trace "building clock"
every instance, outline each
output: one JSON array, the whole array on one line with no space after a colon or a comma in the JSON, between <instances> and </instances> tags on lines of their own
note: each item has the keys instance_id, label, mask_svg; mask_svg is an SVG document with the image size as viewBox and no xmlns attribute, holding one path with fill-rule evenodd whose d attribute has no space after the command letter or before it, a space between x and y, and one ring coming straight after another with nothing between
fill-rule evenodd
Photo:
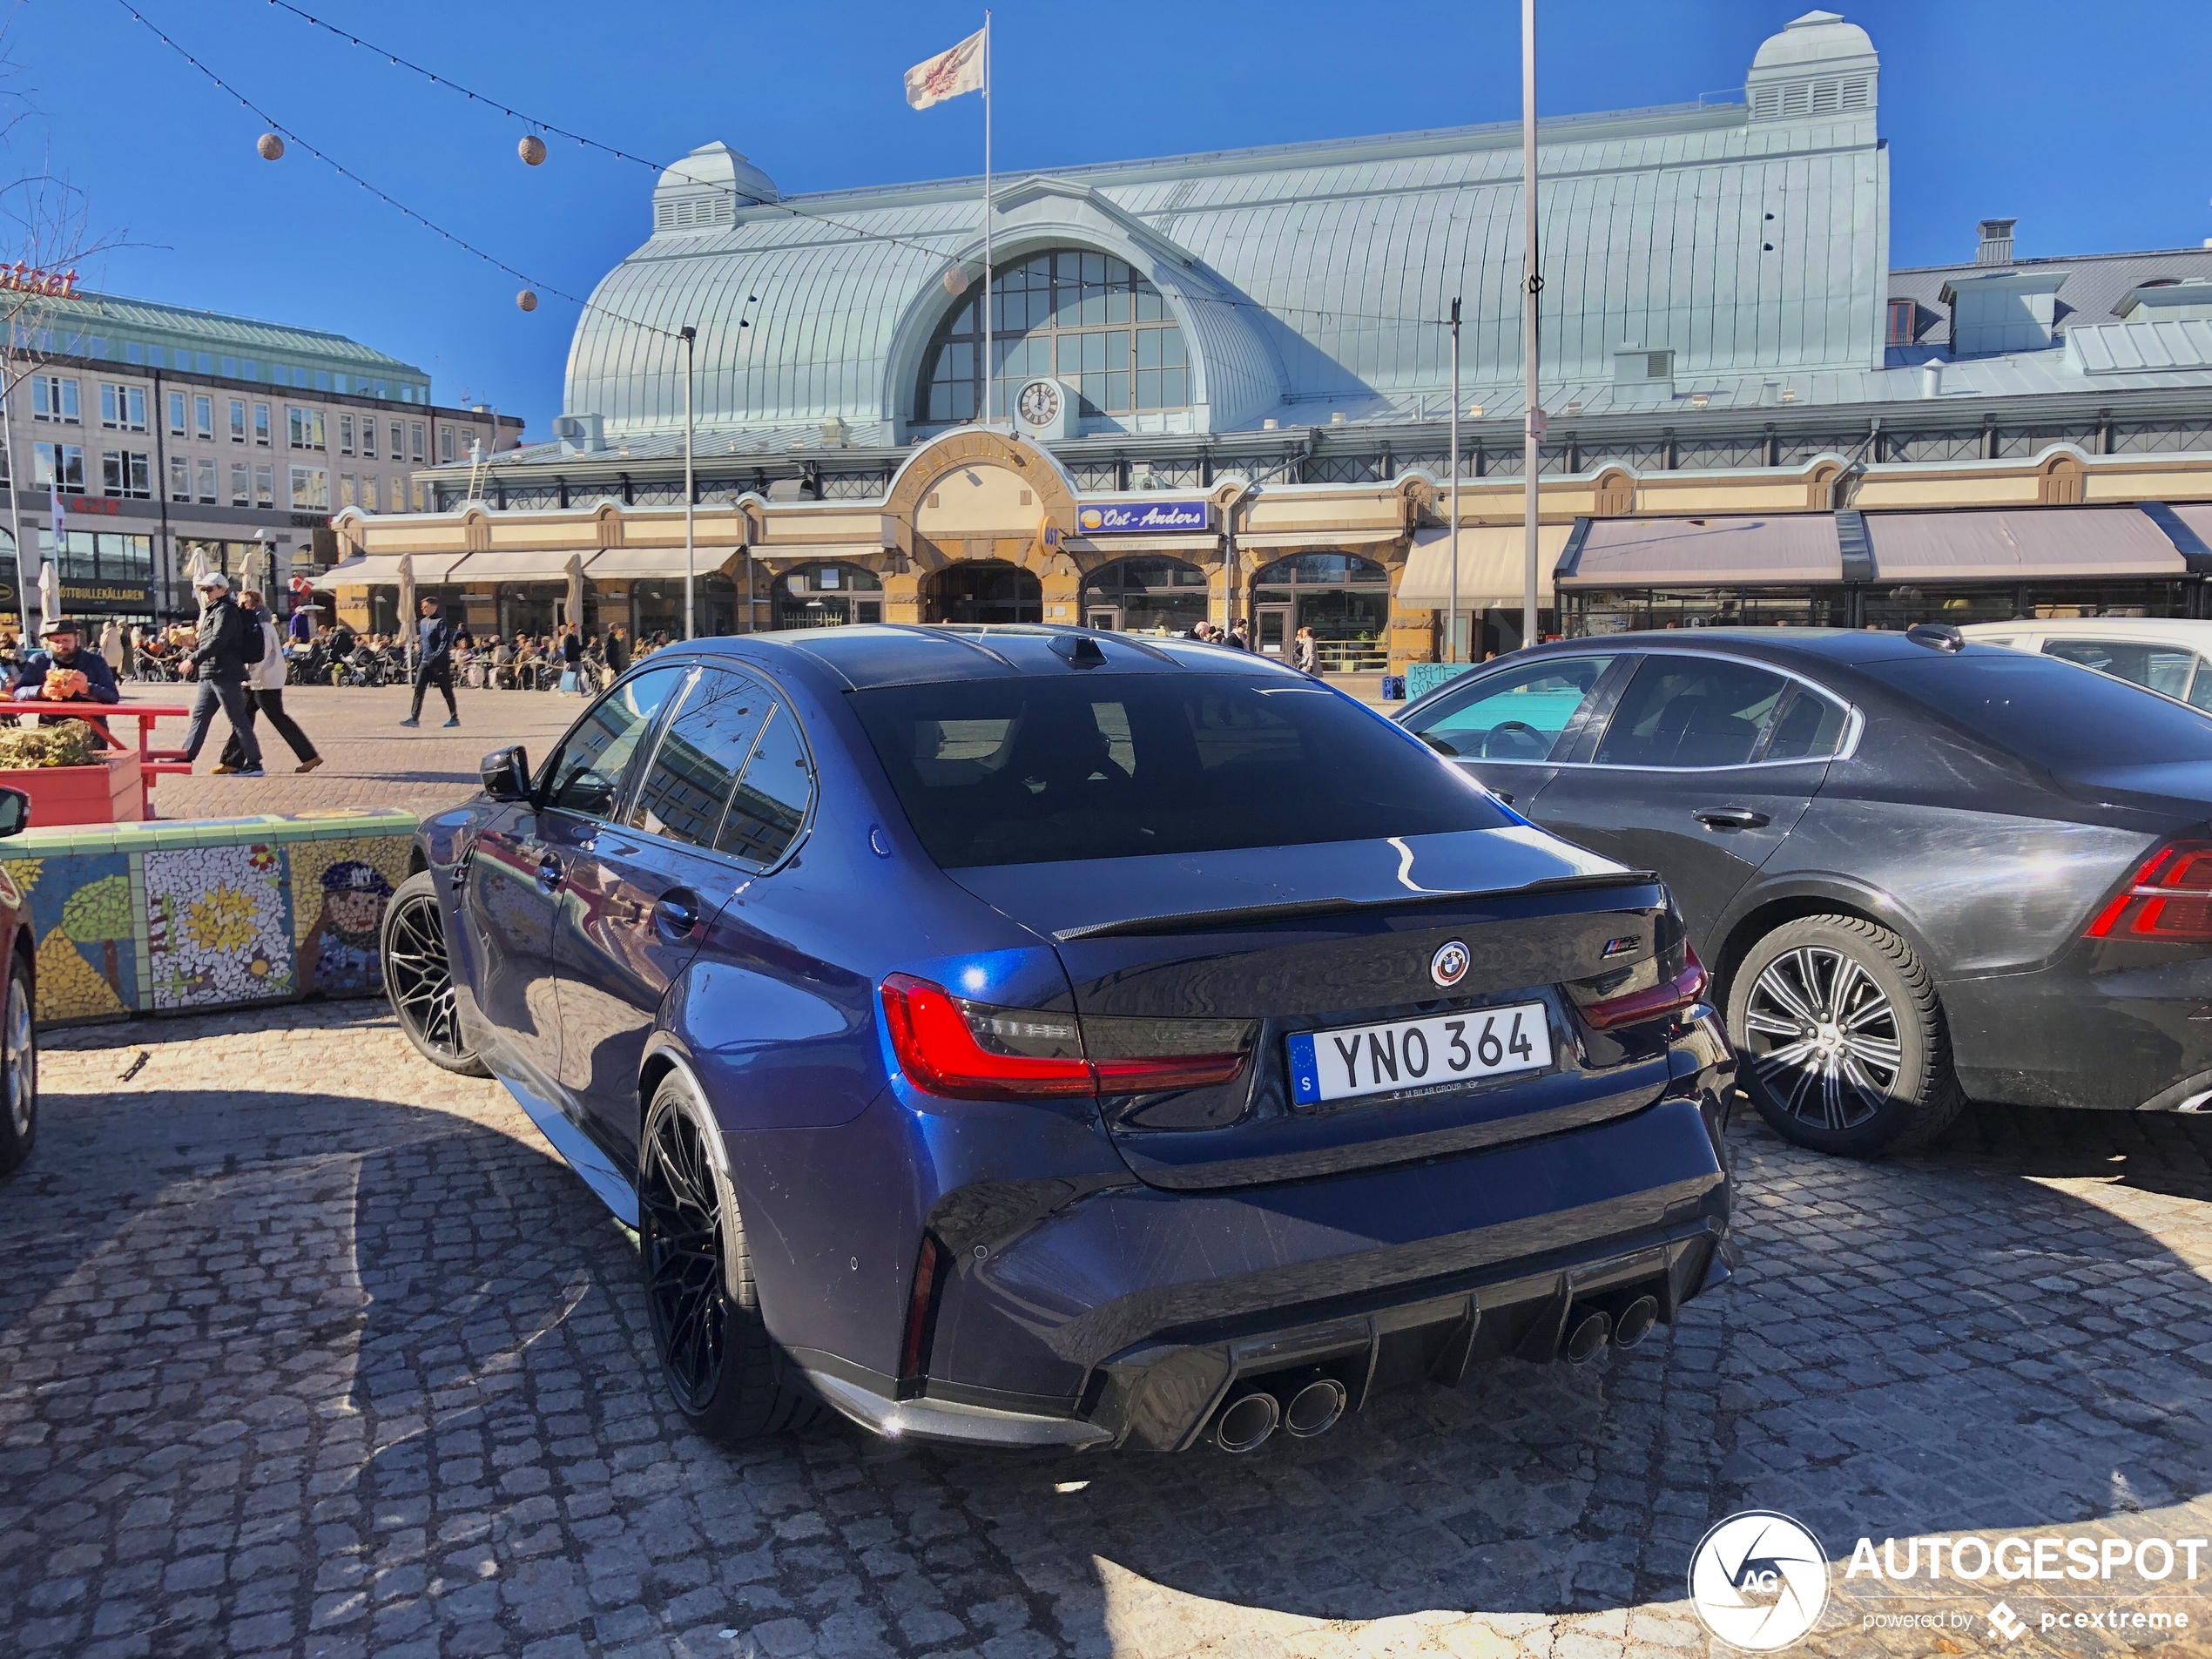
<instances>
[{"instance_id":1,"label":"building clock","mask_svg":"<svg viewBox=\"0 0 2212 1659\"><path fill-rule=\"evenodd\" d=\"M1019 408L1022 418L1030 425L1042 427L1053 425L1059 415L1063 395L1051 381L1037 380L1028 383L1020 393Z\"/></svg>"},{"instance_id":2,"label":"building clock","mask_svg":"<svg viewBox=\"0 0 2212 1659\"><path fill-rule=\"evenodd\" d=\"M1034 440L1058 440L1075 436L1071 390L1059 381L1049 377L1038 377L1022 385L1015 399L1015 410L1022 434Z\"/></svg>"}]
</instances>

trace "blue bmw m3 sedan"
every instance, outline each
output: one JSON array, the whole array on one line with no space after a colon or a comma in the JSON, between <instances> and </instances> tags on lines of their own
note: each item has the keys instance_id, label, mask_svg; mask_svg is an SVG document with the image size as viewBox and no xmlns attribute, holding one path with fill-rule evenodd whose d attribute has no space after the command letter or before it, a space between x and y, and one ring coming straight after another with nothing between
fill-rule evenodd
<instances>
[{"instance_id":1,"label":"blue bmw m3 sedan","mask_svg":"<svg viewBox=\"0 0 2212 1659\"><path fill-rule=\"evenodd\" d=\"M534 772L519 748L487 757L481 799L425 823L384 929L387 988L408 1036L439 1065L499 1078L598 1197L638 1234L644 1293L668 1386L702 1433L728 1441L797 1426L823 1405L883 1434L1035 1447L1251 1449L1275 1433L1318 1435L1384 1386L1458 1380L1481 1360L1580 1359L1636 1340L1725 1278L1730 1191L1722 1136L1735 1062L1663 886L1536 829L1398 726L1316 681L1238 651L1075 630L873 625L705 641L656 652L599 698Z\"/></svg>"}]
</instances>

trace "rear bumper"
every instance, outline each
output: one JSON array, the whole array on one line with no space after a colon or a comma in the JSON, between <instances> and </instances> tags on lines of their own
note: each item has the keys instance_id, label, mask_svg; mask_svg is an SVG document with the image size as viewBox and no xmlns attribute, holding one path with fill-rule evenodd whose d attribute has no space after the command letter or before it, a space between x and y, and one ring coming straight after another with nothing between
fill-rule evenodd
<instances>
[{"instance_id":1,"label":"rear bumper","mask_svg":"<svg viewBox=\"0 0 2212 1659\"><path fill-rule=\"evenodd\" d=\"M2121 965L2095 962L2086 948L2058 963L2033 972L1947 981L1939 984L1963 1089L1971 1098L2008 1104L2121 1109L2173 1109L2212 1087L2212 957Z\"/></svg>"},{"instance_id":2,"label":"rear bumper","mask_svg":"<svg viewBox=\"0 0 2212 1659\"><path fill-rule=\"evenodd\" d=\"M1173 1450L1191 1444L1238 1379L1319 1364L1343 1376L1355 1406L1374 1388L1427 1379L1454 1385L1474 1361L1511 1354L1550 1359L1572 1303L1634 1285L1659 1299L1662 1318L1728 1274L1720 1255L1730 1208L1720 1146L1724 1109L1713 1073L1703 1073L1696 1093L1676 1093L1632 1116L1541 1141L1447 1160L1269 1188L1188 1193L1122 1185L1078 1197L999 1247L961 1254L939 1306L927 1379L906 1390L823 1353L791 1355L828 1403L872 1428L914 1437L1069 1447L1114 1444Z\"/></svg>"}]
</instances>

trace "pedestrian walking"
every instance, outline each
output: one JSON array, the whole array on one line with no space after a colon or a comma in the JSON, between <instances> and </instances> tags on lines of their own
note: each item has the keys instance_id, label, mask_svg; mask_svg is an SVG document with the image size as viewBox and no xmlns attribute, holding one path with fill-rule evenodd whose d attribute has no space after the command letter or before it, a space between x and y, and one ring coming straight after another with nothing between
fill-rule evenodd
<instances>
[{"instance_id":1,"label":"pedestrian walking","mask_svg":"<svg viewBox=\"0 0 2212 1659\"><path fill-rule=\"evenodd\" d=\"M100 655L106 662L112 676L119 676L124 665L123 635L121 626L115 619L110 617L102 629L99 645Z\"/></svg>"},{"instance_id":2,"label":"pedestrian walking","mask_svg":"<svg viewBox=\"0 0 2212 1659\"><path fill-rule=\"evenodd\" d=\"M238 740L244 765L235 769L236 776L264 776L245 685L247 671L259 659L265 644L260 630L232 598L227 578L219 572L207 571L193 583L202 604L195 644L186 671L199 679L182 754L188 764L195 759L206 742L218 707L225 713Z\"/></svg>"},{"instance_id":3,"label":"pedestrian walking","mask_svg":"<svg viewBox=\"0 0 2212 1659\"><path fill-rule=\"evenodd\" d=\"M1318 678L1318 647L1312 628L1299 628L1294 636L1293 664L1300 673Z\"/></svg>"},{"instance_id":4,"label":"pedestrian walking","mask_svg":"<svg viewBox=\"0 0 2212 1659\"><path fill-rule=\"evenodd\" d=\"M459 631L455 624L442 615L438 600L426 596L420 601L420 664L415 676L410 715L399 724L408 727L418 726L426 690L434 685L442 692L448 711L448 728L460 725L452 681L452 651Z\"/></svg>"},{"instance_id":5,"label":"pedestrian walking","mask_svg":"<svg viewBox=\"0 0 2212 1659\"><path fill-rule=\"evenodd\" d=\"M241 609L260 627L264 652L248 672L248 698L257 718L264 716L291 748L297 759L296 772L306 773L324 764L312 742L282 705L287 664L274 623L259 590L247 590L239 597ZM243 752L235 728L213 771L219 773L240 772L244 767Z\"/></svg>"},{"instance_id":6,"label":"pedestrian walking","mask_svg":"<svg viewBox=\"0 0 2212 1659\"><path fill-rule=\"evenodd\" d=\"M1231 622L1226 638L1221 642L1237 650L1248 651L1251 650L1249 634L1249 624L1245 618L1239 617Z\"/></svg>"},{"instance_id":7,"label":"pedestrian walking","mask_svg":"<svg viewBox=\"0 0 2212 1659\"><path fill-rule=\"evenodd\" d=\"M611 677L619 678L630 665L630 650L623 626L616 625L609 630L606 637L605 653L608 670Z\"/></svg>"},{"instance_id":8,"label":"pedestrian walking","mask_svg":"<svg viewBox=\"0 0 2212 1659\"><path fill-rule=\"evenodd\" d=\"M579 695L590 696L592 692L586 684L583 671L583 646L580 628L571 622L564 628L560 644L560 652L568 689L574 689Z\"/></svg>"}]
</instances>

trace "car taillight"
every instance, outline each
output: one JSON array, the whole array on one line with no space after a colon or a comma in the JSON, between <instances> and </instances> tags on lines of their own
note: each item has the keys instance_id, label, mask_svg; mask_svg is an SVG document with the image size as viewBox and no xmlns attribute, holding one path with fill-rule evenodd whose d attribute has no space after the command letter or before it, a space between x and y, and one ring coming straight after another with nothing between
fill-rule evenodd
<instances>
[{"instance_id":1,"label":"car taillight","mask_svg":"<svg viewBox=\"0 0 2212 1659\"><path fill-rule=\"evenodd\" d=\"M1081 1033L1074 1016L993 1008L954 997L940 987L907 975L895 974L883 981L882 1000L887 1027L901 1069L916 1085L932 1093L962 1098L1007 1099L1089 1096L1096 1092L1090 1065L1082 1052Z\"/></svg>"},{"instance_id":2,"label":"car taillight","mask_svg":"<svg viewBox=\"0 0 2212 1659\"><path fill-rule=\"evenodd\" d=\"M901 1069L914 1084L931 1093L957 1098L1010 1100L1144 1093L1222 1084L1233 1081L1242 1069L1252 1030L1251 1022L1096 1017L996 1007L956 997L937 985L907 974L893 974L882 985L886 1023Z\"/></svg>"},{"instance_id":3,"label":"car taillight","mask_svg":"<svg viewBox=\"0 0 2212 1659\"><path fill-rule=\"evenodd\" d=\"M1644 1021L1689 1007L1704 996L1708 977L1692 948L1683 945L1683 966L1678 973L1656 985L1629 993L1603 997L1580 1005L1581 1015L1593 1028L1606 1029Z\"/></svg>"},{"instance_id":4,"label":"car taillight","mask_svg":"<svg viewBox=\"0 0 2212 1659\"><path fill-rule=\"evenodd\" d=\"M2125 888L2098 913L2087 930L2087 937L2135 939L2166 942L2212 943L2212 842L2179 840L2159 849L2139 868Z\"/></svg>"}]
</instances>

